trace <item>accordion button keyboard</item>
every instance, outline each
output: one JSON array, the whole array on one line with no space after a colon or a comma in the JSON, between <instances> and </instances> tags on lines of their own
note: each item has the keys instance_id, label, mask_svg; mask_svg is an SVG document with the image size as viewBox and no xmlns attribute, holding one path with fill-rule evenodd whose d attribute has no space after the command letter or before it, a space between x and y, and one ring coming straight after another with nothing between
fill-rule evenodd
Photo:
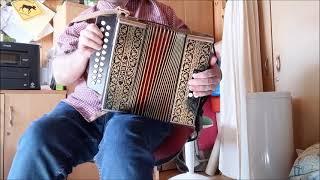
<instances>
[{"instance_id":1,"label":"accordion button keyboard","mask_svg":"<svg viewBox=\"0 0 320 180\"><path fill-rule=\"evenodd\" d=\"M103 49L106 49L107 47L107 45L105 43L103 46Z\"/></svg>"},{"instance_id":2,"label":"accordion button keyboard","mask_svg":"<svg viewBox=\"0 0 320 180\"><path fill-rule=\"evenodd\" d=\"M99 68L99 72L102 73L103 71L103 69L101 68Z\"/></svg>"},{"instance_id":3,"label":"accordion button keyboard","mask_svg":"<svg viewBox=\"0 0 320 180\"><path fill-rule=\"evenodd\" d=\"M105 32L105 36L108 37L110 35L109 32Z\"/></svg>"},{"instance_id":4,"label":"accordion button keyboard","mask_svg":"<svg viewBox=\"0 0 320 180\"><path fill-rule=\"evenodd\" d=\"M103 55L106 55L106 51L104 49L102 52Z\"/></svg>"},{"instance_id":5,"label":"accordion button keyboard","mask_svg":"<svg viewBox=\"0 0 320 180\"><path fill-rule=\"evenodd\" d=\"M101 61L104 61L105 59L105 57L101 57Z\"/></svg>"},{"instance_id":6,"label":"accordion button keyboard","mask_svg":"<svg viewBox=\"0 0 320 180\"><path fill-rule=\"evenodd\" d=\"M96 52L96 56L100 56L100 52Z\"/></svg>"},{"instance_id":7,"label":"accordion button keyboard","mask_svg":"<svg viewBox=\"0 0 320 180\"><path fill-rule=\"evenodd\" d=\"M106 38L104 40L105 43L108 43L109 40Z\"/></svg>"},{"instance_id":8,"label":"accordion button keyboard","mask_svg":"<svg viewBox=\"0 0 320 180\"><path fill-rule=\"evenodd\" d=\"M101 25L104 25L102 26L106 25L106 22L105 21L101 21Z\"/></svg>"},{"instance_id":9,"label":"accordion button keyboard","mask_svg":"<svg viewBox=\"0 0 320 180\"><path fill-rule=\"evenodd\" d=\"M98 64L94 64L94 68L98 68Z\"/></svg>"},{"instance_id":10,"label":"accordion button keyboard","mask_svg":"<svg viewBox=\"0 0 320 180\"><path fill-rule=\"evenodd\" d=\"M100 66L104 66L104 63L102 62L100 62Z\"/></svg>"},{"instance_id":11,"label":"accordion button keyboard","mask_svg":"<svg viewBox=\"0 0 320 180\"><path fill-rule=\"evenodd\" d=\"M112 28L111 27L110 25L107 25L106 28L108 31Z\"/></svg>"},{"instance_id":12,"label":"accordion button keyboard","mask_svg":"<svg viewBox=\"0 0 320 180\"><path fill-rule=\"evenodd\" d=\"M96 74L99 72L97 70L93 70L93 73Z\"/></svg>"},{"instance_id":13,"label":"accordion button keyboard","mask_svg":"<svg viewBox=\"0 0 320 180\"><path fill-rule=\"evenodd\" d=\"M96 80L95 79L98 77L96 75L92 75L92 79Z\"/></svg>"},{"instance_id":14,"label":"accordion button keyboard","mask_svg":"<svg viewBox=\"0 0 320 180\"><path fill-rule=\"evenodd\" d=\"M99 62L99 59L97 58L95 58L95 62Z\"/></svg>"},{"instance_id":15,"label":"accordion button keyboard","mask_svg":"<svg viewBox=\"0 0 320 180\"><path fill-rule=\"evenodd\" d=\"M105 28L104 27L100 27L100 31L103 32L105 31Z\"/></svg>"},{"instance_id":16,"label":"accordion button keyboard","mask_svg":"<svg viewBox=\"0 0 320 180\"><path fill-rule=\"evenodd\" d=\"M188 96L189 97L193 97L193 93L189 93Z\"/></svg>"},{"instance_id":17,"label":"accordion button keyboard","mask_svg":"<svg viewBox=\"0 0 320 180\"><path fill-rule=\"evenodd\" d=\"M91 81L91 82L94 86L96 83L96 81Z\"/></svg>"},{"instance_id":18,"label":"accordion button keyboard","mask_svg":"<svg viewBox=\"0 0 320 180\"><path fill-rule=\"evenodd\" d=\"M98 84L101 84L101 80L99 78L97 81Z\"/></svg>"},{"instance_id":19,"label":"accordion button keyboard","mask_svg":"<svg viewBox=\"0 0 320 180\"><path fill-rule=\"evenodd\" d=\"M101 78L102 76L103 75L99 73L98 76L98 78Z\"/></svg>"}]
</instances>

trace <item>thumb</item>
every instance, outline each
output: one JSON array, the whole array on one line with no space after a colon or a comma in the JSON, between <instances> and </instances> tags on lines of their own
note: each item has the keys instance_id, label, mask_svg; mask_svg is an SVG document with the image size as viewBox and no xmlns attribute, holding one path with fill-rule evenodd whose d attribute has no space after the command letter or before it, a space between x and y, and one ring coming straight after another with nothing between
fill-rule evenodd
<instances>
[{"instance_id":1,"label":"thumb","mask_svg":"<svg viewBox=\"0 0 320 180\"><path fill-rule=\"evenodd\" d=\"M209 63L211 67L215 66L217 61L217 57L216 56L212 56Z\"/></svg>"}]
</instances>

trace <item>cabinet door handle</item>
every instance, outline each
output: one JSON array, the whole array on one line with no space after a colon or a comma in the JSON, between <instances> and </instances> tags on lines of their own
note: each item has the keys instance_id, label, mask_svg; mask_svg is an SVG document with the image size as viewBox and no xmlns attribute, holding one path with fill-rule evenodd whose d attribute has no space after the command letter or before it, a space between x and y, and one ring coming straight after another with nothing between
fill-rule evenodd
<instances>
[{"instance_id":1,"label":"cabinet door handle","mask_svg":"<svg viewBox=\"0 0 320 180\"><path fill-rule=\"evenodd\" d=\"M268 75L268 59L267 57L264 63L264 67L267 77Z\"/></svg>"},{"instance_id":2,"label":"cabinet door handle","mask_svg":"<svg viewBox=\"0 0 320 180\"><path fill-rule=\"evenodd\" d=\"M9 106L9 126L12 127L13 127L13 110L14 112L13 106Z\"/></svg>"},{"instance_id":3,"label":"cabinet door handle","mask_svg":"<svg viewBox=\"0 0 320 180\"><path fill-rule=\"evenodd\" d=\"M280 72L281 68L281 62L280 55L277 55L276 58L276 68L277 72Z\"/></svg>"}]
</instances>

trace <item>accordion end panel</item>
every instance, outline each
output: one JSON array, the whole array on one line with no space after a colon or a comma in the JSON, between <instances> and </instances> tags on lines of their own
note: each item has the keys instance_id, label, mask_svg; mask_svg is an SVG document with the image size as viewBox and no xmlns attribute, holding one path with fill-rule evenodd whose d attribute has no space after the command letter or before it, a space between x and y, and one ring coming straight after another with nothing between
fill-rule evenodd
<instances>
[{"instance_id":1,"label":"accordion end panel","mask_svg":"<svg viewBox=\"0 0 320 180\"><path fill-rule=\"evenodd\" d=\"M201 102L201 98L188 97L189 93L188 86L188 81L192 78L192 74L195 72L203 71L209 68L209 63L210 53L213 47L213 39L212 41L196 36L188 36L186 42L182 60L181 65L178 81L177 89L175 95L173 110L171 116L171 122L173 123L195 127L195 120L198 118L200 109Z\"/></svg>"},{"instance_id":2,"label":"accordion end panel","mask_svg":"<svg viewBox=\"0 0 320 180\"><path fill-rule=\"evenodd\" d=\"M110 70L106 87L104 91L103 106L102 110L113 111L119 111L130 112L132 105L132 99L131 101L133 95L132 91L137 73L137 70L139 63L141 51L143 44L143 40L145 33L145 29L142 27L134 26L123 23L119 23L118 33L117 38L115 42L113 56L111 61Z\"/></svg>"}]
</instances>

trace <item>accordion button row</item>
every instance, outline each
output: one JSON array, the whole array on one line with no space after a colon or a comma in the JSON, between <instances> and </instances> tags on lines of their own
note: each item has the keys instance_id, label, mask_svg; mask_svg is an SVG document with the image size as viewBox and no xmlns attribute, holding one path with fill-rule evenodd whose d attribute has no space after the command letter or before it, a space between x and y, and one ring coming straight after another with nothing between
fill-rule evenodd
<instances>
[{"instance_id":1,"label":"accordion button row","mask_svg":"<svg viewBox=\"0 0 320 180\"><path fill-rule=\"evenodd\" d=\"M108 54L106 50L108 46L105 44L109 42L108 36L109 38L110 34L108 31L111 30L111 26L110 25L106 25L106 21L102 21L99 23L103 26L101 27L100 28L101 32L104 32L104 40L103 38L104 43L102 47L103 49L100 51L96 52L95 64L93 66L94 68L92 77L91 77L93 81L92 80L92 84L100 84L102 76L103 68L102 68L105 64L106 63L100 61L105 61L105 59L104 55Z\"/></svg>"}]
</instances>

